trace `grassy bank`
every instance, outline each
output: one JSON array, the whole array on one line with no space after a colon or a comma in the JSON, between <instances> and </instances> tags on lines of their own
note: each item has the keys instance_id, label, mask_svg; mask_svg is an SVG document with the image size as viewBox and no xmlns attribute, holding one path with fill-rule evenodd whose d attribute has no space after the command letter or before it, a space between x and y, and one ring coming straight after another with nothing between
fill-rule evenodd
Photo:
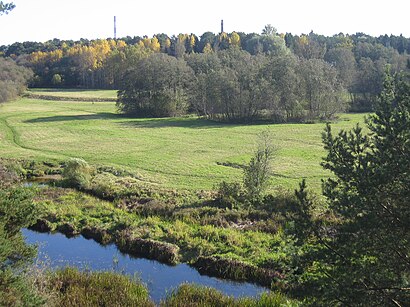
<instances>
[{"instance_id":1,"label":"grassy bank","mask_svg":"<svg viewBox=\"0 0 410 307\"><path fill-rule=\"evenodd\" d=\"M80 272L77 268L67 268L51 272L43 272L39 274L28 275L28 277L34 279L34 287L44 299L44 306L62 306L60 307L79 306L156 306L149 297L147 288L139 281L131 279L127 276L122 275L111 272Z\"/></svg>"},{"instance_id":2,"label":"grassy bank","mask_svg":"<svg viewBox=\"0 0 410 307\"><path fill-rule=\"evenodd\" d=\"M181 286L168 296L160 305L164 307L199 306L206 307L204 306L233 307L260 307L264 306L277 307L294 307L302 305L297 302L298 301L291 300L280 294L274 293L268 293L264 294L258 298L243 298L235 299L232 297L227 296L216 290L211 288L202 287L186 284Z\"/></svg>"},{"instance_id":3,"label":"grassy bank","mask_svg":"<svg viewBox=\"0 0 410 307\"><path fill-rule=\"evenodd\" d=\"M329 175L319 164L324 153L320 139L325 123L305 124L279 124L235 125L212 122L194 117L151 119L133 119L117 114L115 103L105 102L78 102L48 101L24 98L10 103L0 105L0 156L12 158L28 158L36 160L65 160L71 157L81 157L91 163L122 168L138 173L141 180L149 184L167 189L208 190L221 181L240 180L242 172L241 165L247 164L255 147L257 136L261 131L267 130L271 133L277 152L273 162L271 185L276 187L295 188L302 178L306 178L310 186L317 190L320 186L320 180ZM363 114L342 114L337 122L333 125L335 130L354 126L358 122L363 122ZM89 91L69 91L43 90L45 94L68 95L111 96L111 92Z\"/></svg>"},{"instance_id":4,"label":"grassy bank","mask_svg":"<svg viewBox=\"0 0 410 307\"><path fill-rule=\"evenodd\" d=\"M36 229L44 231L59 231L69 236L82 235L87 238L91 238L103 244L115 242L121 251L171 264L181 261L188 262L203 273L228 278L258 283L269 287L273 283L282 279L282 273L278 273L287 257L283 250L285 242L281 232L273 233L240 227L239 220L255 213L248 210L221 209L209 199L201 203L164 201L160 199L137 198L117 198L112 202L102 200L77 190L59 187L23 183L18 179L27 174L52 171L56 166L0 159L0 189L2 193L0 213L11 213L5 216L5 226L0 230L13 229L18 233L16 218L21 222L22 215L27 219L22 226L34 225ZM147 295L147 290L140 282L131 280L127 277L111 273L100 273L80 272L76 269L66 269L53 272L44 271L43 267L26 270L27 266L16 271L9 270L9 275L20 283L7 281L0 288L1 305L18 305L19 301L35 306L148 306L153 305ZM263 306L266 302L278 304L290 302L284 296L273 294L265 294L259 298L234 299L223 295L215 290L193 286L182 286L160 304L166 306L191 306L215 304L219 306ZM12 219L13 227L9 227L8 218ZM28 255L24 255L27 265L30 259ZM209 270L209 265L217 267L217 270ZM6 235L6 243L11 239ZM16 240L10 243L15 246ZM10 261L3 258L6 264ZM264 210L259 210L262 216Z\"/></svg>"},{"instance_id":5,"label":"grassy bank","mask_svg":"<svg viewBox=\"0 0 410 307\"><path fill-rule=\"evenodd\" d=\"M287 254L283 252L286 247L282 231L277 232L280 222L276 212L270 214L262 210L258 211L222 209L210 206L193 206L189 204L174 207L171 214L166 214L169 204L158 202L152 202L140 207L138 213L134 210L124 210L120 203L107 202L74 190L50 187L37 189L35 201L42 214L42 219L32 228L43 231L58 231L70 236L82 234L103 244L115 242L122 251L167 263L188 262L207 272L207 264L216 259L232 261L232 269L228 272L208 272L214 275L239 280L253 281L269 287L274 278L269 279L265 282L260 276L264 275L282 279L276 273L277 269L283 270L283 264L289 261ZM248 220L250 214L257 215L261 215L258 223L253 223ZM271 223L277 223L271 232L264 232L263 225L267 229ZM249 274L244 273L244 269L249 270ZM242 227L248 225L255 227Z\"/></svg>"},{"instance_id":6,"label":"grassy bank","mask_svg":"<svg viewBox=\"0 0 410 307\"><path fill-rule=\"evenodd\" d=\"M140 281L112 272L82 272L70 267L54 271L46 271L40 272L34 268L27 276L28 282L32 284L33 290L40 298L38 306L91 306L138 306L145 307L156 306L149 297L147 289ZM297 301L289 299L278 293L265 293L258 297L234 298L223 294L216 289L188 284L183 284L174 290L165 298L157 306L167 307L210 306L252 307L265 306L277 307L282 306L295 307L300 305Z\"/></svg>"}]
</instances>

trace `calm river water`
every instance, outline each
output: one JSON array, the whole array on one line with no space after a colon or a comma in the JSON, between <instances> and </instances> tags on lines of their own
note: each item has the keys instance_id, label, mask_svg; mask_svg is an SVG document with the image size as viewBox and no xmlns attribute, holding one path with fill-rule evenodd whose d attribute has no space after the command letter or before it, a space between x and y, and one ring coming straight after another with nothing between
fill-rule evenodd
<instances>
[{"instance_id":1,"label":"calm river water","mask_svg":"<svg viewBox=\"0 0 410 307\"><path fill-rule=\"evenodd\" d=\"M133 276L137 275L141 281L147 286L151 297L155 302L159 302L163 298L173 289L186 282L193 283L216 288L224 293L235 297L246 296L256 296L267 290L262 287L248 283L242 283L229 281L201 275L194 269L185 264L181 264L174 266L165 265L153 260L149 260L141 258L135 258L120 252L114 244L103 246L92 240L88 240L80 236L72 238L66 238L63 234L55 233L57 234L40 233L24 229L23 234L26 238L26 242L30 244L38 243L39 247L39 261L48 261L52 268L69 266L73 266L83 269L101 271L108 271L112 270Z\"/></svg>"}]
</instances>

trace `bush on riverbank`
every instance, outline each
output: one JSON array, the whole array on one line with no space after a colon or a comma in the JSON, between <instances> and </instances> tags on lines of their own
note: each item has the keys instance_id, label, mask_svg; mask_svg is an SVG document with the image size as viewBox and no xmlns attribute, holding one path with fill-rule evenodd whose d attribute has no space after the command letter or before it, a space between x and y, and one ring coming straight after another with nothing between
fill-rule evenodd
<instances>
[{"instance_id":1,"label":"bush on riverbank","mask_svg":"<svg viewBox=\"0 0 410 307\"><path fill-rule=\"evenodd\" d=\"M241 298L237 299L225 295L216 289L189 284L183 284L169 295L165 300L161 302L161 307L170 307L207 306L215 306L222 307L226 306L235 307L260 307L264 306L277 307L281 306L295 307L300 305L295 301L291 301L281 294L275 293L265 293L256 298Z\"/></svg>"},{"instance_id":2,"label":"bush on riverbank","mask_svg":"<svg viewBox=\"0 0 410 307\"><path fill-rule=\"evenodd\" d=\"M77 188L83 189L88 188L94 171L92 167L90 167L86 161L82 159L77 158L73 158L68 160L63 171L63 177L66 183L70 186Z\"/></svg>"},{"instance_id":3,"label":"bush on riverbank","mask_svg":"<svg viewBox=\"0 0 410 307\"><path fill-rule=\"evenodd\" d=\"M36 276L29 276L29 278L35 277L34 285L45 299L47 305L63 307L74 306L144 306L150 307L155 305L149 297L147 288L138 281L134 280L127 276L111 272L82 272L75 268L67 268L51 272L41 272Z\"/></svg>"},{"instance_id":4,"label":"bush on riverbank","mask_svg":"<svg viewBox=\"0 0 410 307\"><path fill-rule=\"evenodd\" d=\"M35 248L26 244L23 237L20 232L20 228L25 227L33 223L38 213L31 200L32 196L31 192L26 189L17 187L5 189L0 187L0 306L35 306L41 302L40 298L33 293L26 281L22 276L31 260L35 255Z\"/></svg>"}]
</instances>

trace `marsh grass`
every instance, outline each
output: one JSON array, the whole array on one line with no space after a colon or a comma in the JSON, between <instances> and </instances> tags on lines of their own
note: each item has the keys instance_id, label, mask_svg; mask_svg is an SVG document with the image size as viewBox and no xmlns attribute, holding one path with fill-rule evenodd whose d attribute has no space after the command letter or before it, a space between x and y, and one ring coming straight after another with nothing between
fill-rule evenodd
<instances>
[{"instance_id":1,"label":"marsh grass","mask_svg":"<svg viewBox=\"0 0 410 307\"><path fill-rule=\"evenodd\" d=\"M129 250L143 252L140 246L146 246L148 255L160 259L171 259L170 263L175 263L177 259L183 262L193 262L199 256L214 256L241 261L257 266L264 266L270 263L278 263L282 261L281 245L283 233L274 230L270 233L262 232L258 229L244 229L240 227L231 227L229 222L225 222L225 227L220 226L213 215L217 211L221 220L225 214L225 219L229 218L236 219L230 210L209 207L187 208L179 207L179 214L169 216L136 214L132 211L128 212L124 209L115 207L111 202L105 201L75 190L51 187L36 190L42 195L36 197L36 204L43 209L43 219L47 229L53 231L62 231L69 236L80 233L101 243L116 242L121 245L127 246ZM247 212L237 212L245 220ZM128 246L130 242L138 246ZM272 215L267 214L268 218Z\"/></svg>"},{"instance_id":2,"label":"marsh grass","mask_svg":"<svg viewBox=\"0 0 410 307\"><path fill-rule=\"evenodd\" d=\"M32 291L41 299L39 306L57 306L61 307L86 306L155 306L149 297L147 288L138 280L132 279L128 276L112 272L98 272L80 271L76 268L67 267L63 269L50 270L48 264L36 264L32 268L25 276L27 281L31 286Z\"/></svg>"},{"instance_id":3,"label":"marsh grass","mask_svg":"<svg viewBox=\"0 0 410 307\"><path fill-rule=\"evenodd\" d=\"M197 307L206 307L210 306L217 307L263 307L267 306L274 307L292 307L301 306L298 302L287 299L285 296L278 293L263 293L260 297L250 298L234 298L223 294L216 289L189 284L184 284L172 292L166 299L161 302L161 307Z\"/></svg>"}]
</instances>

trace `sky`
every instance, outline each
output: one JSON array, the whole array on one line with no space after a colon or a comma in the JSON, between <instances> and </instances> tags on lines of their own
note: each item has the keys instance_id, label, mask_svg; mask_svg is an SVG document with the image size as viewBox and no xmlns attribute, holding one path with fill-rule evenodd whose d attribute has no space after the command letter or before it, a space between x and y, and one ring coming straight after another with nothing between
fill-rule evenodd
<instances>
[{"instance_id":1,"label":"sky","mask_svg":"<svg viewBox=\"0 0 410 307\"><path fill-rule=\"evenodd\" d=\"M170 36L182 33L193 33L199 36L208 30L215 33L220 32L220 23L223 18L225 32L239 31L247 33L255 32L260 33L265 25L270 24L277 28L279 33L306 34L313 30L316 34L333 35L341 32L351 34L362 32L374 36L389 34L410 36L409 16L410 0L391 0L387 1L375 0L300 0L264 1L260 0L238 1L209 0L205 1L169 0L165 1L155 0L142 1L132 0L116 0L112 1L100 0L13 0L17 7L7 15L0 16L0 45L7 45L15 42L32 41L42 42L55 38L77 40L81 38L93 39L114 37L113 18L117 17L117 37L152 35L163 32ZM12 0L2 0L7 3Z\"/></svg>"}]
</instances>

